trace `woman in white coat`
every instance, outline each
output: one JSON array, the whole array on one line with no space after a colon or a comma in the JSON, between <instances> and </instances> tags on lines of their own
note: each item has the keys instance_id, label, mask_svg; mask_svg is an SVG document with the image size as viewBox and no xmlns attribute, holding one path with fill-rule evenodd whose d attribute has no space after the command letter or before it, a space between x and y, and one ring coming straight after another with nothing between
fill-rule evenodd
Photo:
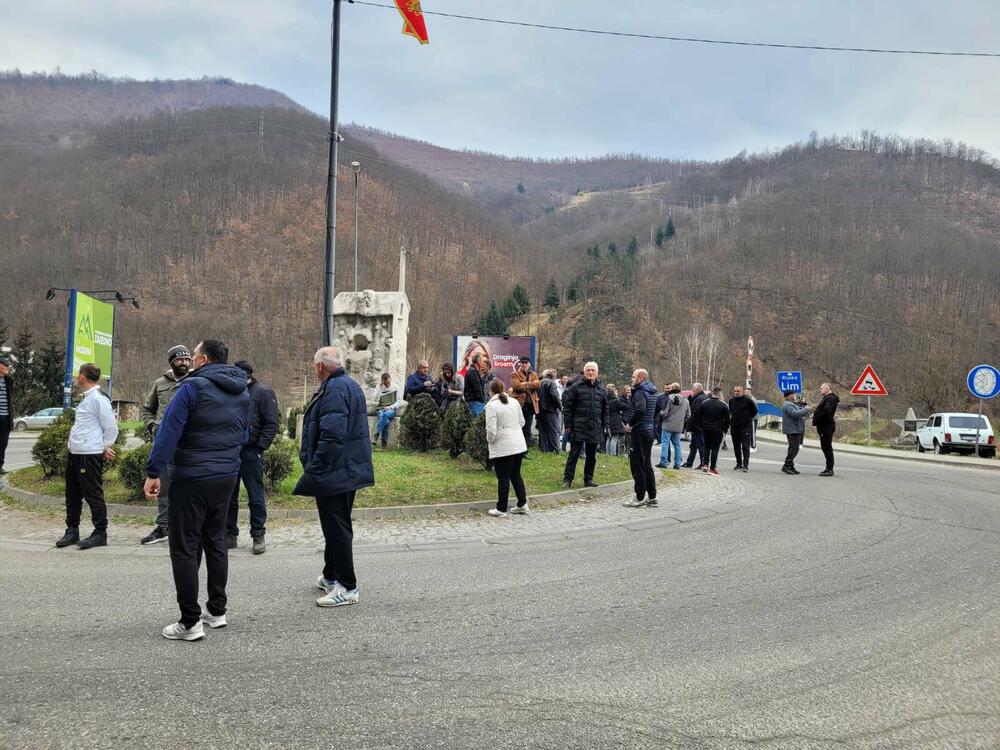
<instances>
[{"instance_id":1,"label":"woman in white coat","mask_svg":"<svg viewBox=\"0 0 1000 750\"><path fill-rule=\"evenodd\" d=\"M498 481L498 500L496 508L488 510L489 515L496 517L507 517L509 492L512 483L517 497L517 505L510 513L523 514L528 512L526 491L521 475L521 464L527 449L522 428L525 422L520 404L506 394L503 382L497 379L491 382L489 388L489 400L485 408L487 438L490 458Z\"/></svg>"}]
</instances>

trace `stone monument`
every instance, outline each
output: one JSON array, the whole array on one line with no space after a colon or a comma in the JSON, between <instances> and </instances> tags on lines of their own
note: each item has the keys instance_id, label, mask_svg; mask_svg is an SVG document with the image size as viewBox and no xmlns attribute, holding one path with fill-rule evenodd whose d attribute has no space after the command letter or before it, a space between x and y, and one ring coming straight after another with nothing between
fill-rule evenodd
<instances>
[{"instance_id":1,"label":"stone monument","mask_svg":"<svg viewBox=\"0 0 1000 750\"><path fill-rule=\"evenodd\" d=\"M400 252L399 291L376 291L342 292L336 295L334 302L334 344L341 353L347 374L360 384L369 398L382 373L389 372L393 384L402 392L407 374L407 340L410 306L405 290L406 252L404 247Z\"/></svg>"}]
</instances>

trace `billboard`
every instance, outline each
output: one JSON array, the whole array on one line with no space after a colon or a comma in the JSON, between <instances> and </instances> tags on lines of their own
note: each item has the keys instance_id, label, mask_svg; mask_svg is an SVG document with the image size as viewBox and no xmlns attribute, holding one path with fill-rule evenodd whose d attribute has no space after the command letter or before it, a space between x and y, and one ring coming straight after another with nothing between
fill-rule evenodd
<instances>
[{"instance_id":1,"label":"billboard","mask_svg":"<svg viewBox=\"0 0 1000 750\"><path fill-rule=\"evenodd\" d=\"M72 367L74 374L78 372L80 366L88 362L96 364L102 370L102 377L112 379L112 349L115 311L113 305L96 299L80 292L75 292L75 305L71 304L73 313L71 338L71 344L73 356Z\"/></svg>"},{"instance_id":2,"label":"billboard","mask_svg":"<svg viewBox=\"0 0 1000 750\"><path fill-rule=\"evenodd\" d=\"M521 356L529 356L533 370L536 366L535 357L535 336L487 336L475 337L468 335L454 336L454 361L459 374L464 375L473 355L477 353L482 353L489 357L493 371L509 388L510 375Z\"/></svg>"}]
</instances>

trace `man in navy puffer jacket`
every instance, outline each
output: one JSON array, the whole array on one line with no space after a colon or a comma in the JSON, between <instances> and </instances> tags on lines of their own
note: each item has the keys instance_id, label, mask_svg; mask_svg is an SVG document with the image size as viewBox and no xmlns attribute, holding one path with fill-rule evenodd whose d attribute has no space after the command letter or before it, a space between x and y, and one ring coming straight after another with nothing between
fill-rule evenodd
<instances>
[{"instance_id":1,"label":"man in navy puffer jacket","mask_svg":"<svg viewBox=\"0 0 1000 750\"><path fill-rule=\"evenodd\" d=\"M179 621L164 628L162 634L166 639L192 641L204 638L203 622L213 629L226 626L228 562L226 529L229 501L240 470L240 452L248 437L249 405L246 376L242 370L228 365L228 349L222 341L206 339L195 348L192 358L192 370L176 391L159 426L146 468L145 494L149 498L156 498L160 490L160 477L172 463L173 469L168 518L170 556L181 616ZM206 612L202 612L198 602L198 575L202 550L206 558L208 599Z\"/></svg>"},{"instance_id":2,"label":"man in navy puffer jacket","mask_svg":"<svg viewBox=\"0 0 1000 750\"><path fill-rule=\"evenodd\" d=\"M624 429L631 437L629 454L631 472L634 480L635 498L625 503L625 507L657 507L655 476L651 461L651 456L654 434L654 416L657 404L657 392L655 386L649 381L648 371L639 368L632 375L631 415Z\"/></svg>"}]
</instances>

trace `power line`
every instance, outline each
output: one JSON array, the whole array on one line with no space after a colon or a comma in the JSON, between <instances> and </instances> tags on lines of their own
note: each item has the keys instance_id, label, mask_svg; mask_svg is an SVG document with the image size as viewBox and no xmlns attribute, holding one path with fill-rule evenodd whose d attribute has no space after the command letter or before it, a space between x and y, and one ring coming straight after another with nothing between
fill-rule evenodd
<instances>
[{"instance_id":1,"label":"power line","mask_svg":"<svg viewBox=\"0 0 1000 750\"><path fill-rule=\"evenodd\" d=\"M618 37L703 44L785 49L842 52L961 57L1000 58L1000 53L959 51L855 47L758 42L674 36L552 25L424 10L423 14L463 20L539 29ZM395 6L366 0L350 0L354 4L396 10Z\"/></svg>"}]
</instances>

